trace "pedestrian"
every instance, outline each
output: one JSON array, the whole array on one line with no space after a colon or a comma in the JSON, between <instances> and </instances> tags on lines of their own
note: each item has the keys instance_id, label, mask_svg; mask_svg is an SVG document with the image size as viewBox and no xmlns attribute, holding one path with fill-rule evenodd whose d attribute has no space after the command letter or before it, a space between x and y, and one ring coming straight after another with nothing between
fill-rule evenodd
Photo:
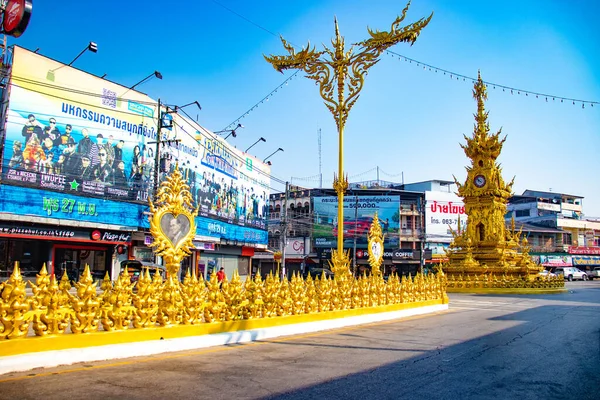
<instances>
[{"instance_id":1,"label":"pedestrian","mask_svg":"<svg viewBox=\"0 0 600 400\"><path fill-rule=\"evenodd\" d=\"M225 274L224 269L222 266L217 273L217 279L220 284L225 278Z\"/></svg>"}]
</instances>

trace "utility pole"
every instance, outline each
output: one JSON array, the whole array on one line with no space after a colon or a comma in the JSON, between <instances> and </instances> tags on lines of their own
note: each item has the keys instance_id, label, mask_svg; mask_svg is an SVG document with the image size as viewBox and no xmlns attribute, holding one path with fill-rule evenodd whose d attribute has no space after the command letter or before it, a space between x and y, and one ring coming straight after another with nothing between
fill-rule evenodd
<instances>
[{"instance_id":1,"label":"utility pole","mask_svg":"<svg viewBox=\"0 0 600 400\"><path fill-rule=\"evenodd\" d=\"M419 208L420 212L420 231L421 229L420 236L420 270L421 274L423 273L424 265L424 242L426 238L425 231L424 219L425 211L425 204L424 199L420 198L419 200L421 204Z\"/></svg>"},{"instance_id":2,"label":"utility pole","mask_svg":"<svg viewBox=\"0 0 600 400\"><path fill-rule=\"evenodd\" d=\"M281 249L282 259L281 278L286 277L286 254L287 234L287 230L288 226L287 221L287 207L289 192L289 182L286 181L285 190L284 204L283 209L283 225L282 234Z\"/></svg>"},{"instance_id":3,"label":"utility pole","mask_svg":"<svg viewBox=\"0 0 600 400\"><path fill-rule=\"evenodd\" d=\"M162 118L161 105L161 101L162 100L158 99L158 122L157 126L158 130L157 135L155 155L154 175L153 200L156 200L156 197L158 189L160 176L160 146L162 139Z\"/></svg>"},{"instance_id":4,"label":"utility pole","mask_svg":"<svg viewBox=\"0 0 600 400\"><path fill-rule=\"evenodd\" d=\"M353 274L356 275L356 257L357 237L356 230L357 224L358 204L358 197L359 196L355 195L355 229L354 238L353 249L354 253L353 260Z\"/></svg>"}]
</instances>

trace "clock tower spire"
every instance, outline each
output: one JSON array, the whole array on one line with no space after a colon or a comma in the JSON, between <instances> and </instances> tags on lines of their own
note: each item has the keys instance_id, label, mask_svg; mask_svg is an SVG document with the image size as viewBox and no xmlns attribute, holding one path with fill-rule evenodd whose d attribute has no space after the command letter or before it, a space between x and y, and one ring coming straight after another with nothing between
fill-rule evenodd
<instances>
[{"instance_id":1,"label":"clock tower spire","mask_svg":"<svg viewBox=\"0 0 600 400\"><path fill-rule=\"evenodd\" d=\"M564 286L564 282L553 279L541 285L535 276L541 267L533 262L528 253L530 247L525 239L521 240L520 232L515 232L514 220L510 228L506 228L505 217L508 200L512 193L513 180L508 184L504 182L500 166L497 161L506 138L500 138L501 132L491 133L485 103L487 99L487 88L478 72L478 78L474 85L473 96L477 103L474 128L472 137L463 136L467 143L461 146L471 163L466 167L467 175L465 182L461 184L454 178L458 188L458 195L463 198L467 220L466 225L460 225L447 252L449 262L441 266L442 270L448 274L448 292L454 289L501 288L556 288Z\"/></svg>"}]
</instances>

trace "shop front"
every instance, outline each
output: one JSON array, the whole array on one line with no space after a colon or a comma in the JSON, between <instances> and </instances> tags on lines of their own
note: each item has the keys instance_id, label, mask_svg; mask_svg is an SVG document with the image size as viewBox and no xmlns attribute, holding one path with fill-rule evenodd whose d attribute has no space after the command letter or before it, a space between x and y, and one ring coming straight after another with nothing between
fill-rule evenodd
<instances>
[{"instance_id":1,"label":"shop front","mask_svg":"<svg viewBox=\"0 0 600 400\"><path fill-rule=\"evenodd\" d=\"M126 253L130 244L131 233L127 232L75 227L56 226L52 225L5 222L0 222L0 279L7 279L13 271L15 262L19 262L21 273L26 277L35 277L45 263L49 273L56 273L59 277L66 271L70 279L76 280L83 271L84 267L88 265L94 277L101 280L108 271L110 277L114 276L113 261L118 255Z\"/></svg>"}]
</instances>

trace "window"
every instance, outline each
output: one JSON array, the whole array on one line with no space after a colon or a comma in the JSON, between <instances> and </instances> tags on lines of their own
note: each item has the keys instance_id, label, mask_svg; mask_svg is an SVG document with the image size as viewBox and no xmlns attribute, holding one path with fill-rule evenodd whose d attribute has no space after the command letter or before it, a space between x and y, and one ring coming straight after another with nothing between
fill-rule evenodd
<instances>
[{"instance_id":1,"label":"window","mask_svg":"<svg viewBox=\"0 0 600 400\"><path fill-rule=\"evenodd\" d=\"M515 213L515 217L529 217L530 215L530 210L528 209L524 209L526 210L516 210Z\"/></svg>"}]
</instances>

